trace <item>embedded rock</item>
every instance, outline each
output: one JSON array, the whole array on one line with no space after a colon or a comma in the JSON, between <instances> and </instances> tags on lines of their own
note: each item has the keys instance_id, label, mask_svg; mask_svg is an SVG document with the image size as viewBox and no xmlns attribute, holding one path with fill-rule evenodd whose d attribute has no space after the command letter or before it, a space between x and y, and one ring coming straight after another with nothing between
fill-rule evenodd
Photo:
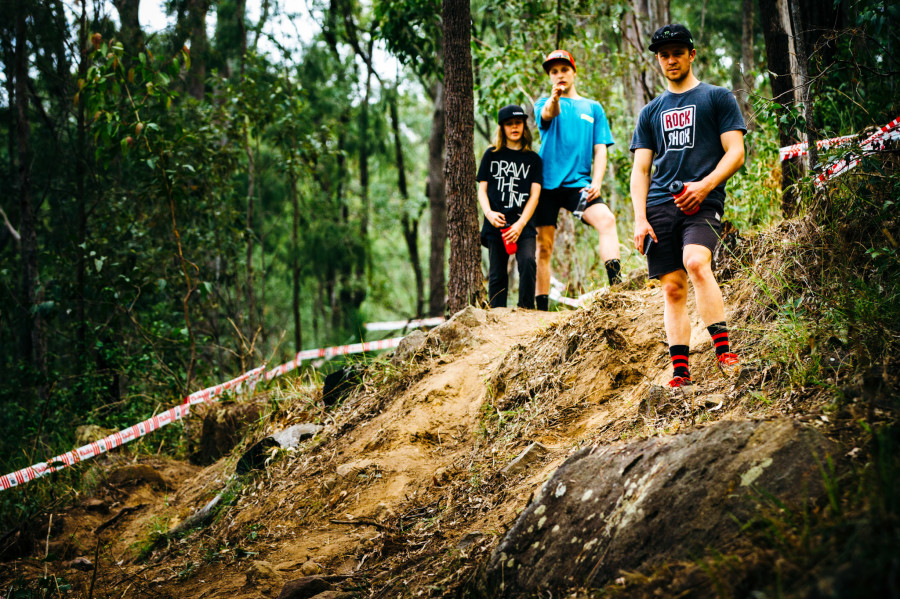
<instances>
[{"instance_id":1,"label":"embedded rock","mask_svg":"<svg viewBox=\"0 0 900 599\"><path fill-rule=\"evenodd\" d=\"M622 570L635 571L664 561L690 559L711 547L724 551L740 532L734 517L745 522L752 514L761 489L791 506L822 499L824 492L818 461L828 454L837 455L837 447L815 430L788 419L763 422L723 422L685 434L583 449L567 460L542 487L492 554L483 580L488 596L518 597L576 586L600 586L616 578Z\"/></svg>"},{"instance_id":2,"label":"embedded rock","mask_svg":"<svg viewBox=\"0 0 900 599\"><path fill-rule=\"evenodd\" d=\"M303 441L313 437L325 427L311 423L295 424L288 428L272 434L271 437L283 449L294 449Z\"/></svg>"},{"instance_id":3,"label":"embedded rock","mask_svg":"<svg viewBox=\"0 0 900 599\"><path fill-rule=\"evenodd\" d=\"M117 468L110 473L107 480L110 484L117 485L129 485L148 484L158 489L164 489L170 487L160 473L150 466L146 464L131 464Z\"/></svg>"},{"instance_id":4,"label":"embedded rock","mask_svg":"<svg viewBox=\"0 0 900 599\"><path fill-rule=\"evenodd\" d=\"M537 442L532 443L509 464L502 470L502 474L509 476L515 475L524 470L529 466L543 458L549 451L545 446Z\"/></svg>"},{"instance_id":5,"label":"embedded rock","mask_svg":"<svg viewBox=\"0 0 900 599\"><path fill-rule=\"evenodd\" d=\"M474 306L467 306L467 307L453 315L448 322L455 322L467 327L476 327L485 323L487 319L487 314L485 310L473 307Z\"/></svg>"},{"instance_id":6,"label":"embedded rock","mask_svg":"<svg viewBox=\"0 0 900 599\"><path fill-rule=\"evenodd\" d=\"M326 591L333 590L333 585L322 577L316 576L307 576L287 582L278 596L278 599L308 599Z\"/></svg>"},{"instance_id":7,"label":"embedded rock","mask_svg":"<svg viewBox=\"0 0 900 599\"><path fill-rule=\"evenodd\" d=\"M197 449L191 456L191 462L198 465L209 465L230 452L242 439L244 434L252 423L259 419L262 410L258 405L247 403L216 404L208 405L203 415L201 433Z\"/></svg>"},{"instance_id":8,"label":"embedded rock","mask_svg":"<svg viewBox=\"0 0 900 599\"><path fill-rule=\"evenodd\" d=\"M417 351L425 345L427 341L427 334L421 330L414 330L401 340L391 360L394 365L399 364L408 360L414 356Z\"/></svg>"},{"instance_id":9,"label":"embedded rock","mask_svg":"<svg viewBox=\"0 0 900 599\"><path fill-rule=\"evenodd\" d=\"M116 431L91 424L92 425L83 425L76 428L75 433L76 445L81 446L86 445L104 438L114 433Z\"/></svg>"}]
</instances>

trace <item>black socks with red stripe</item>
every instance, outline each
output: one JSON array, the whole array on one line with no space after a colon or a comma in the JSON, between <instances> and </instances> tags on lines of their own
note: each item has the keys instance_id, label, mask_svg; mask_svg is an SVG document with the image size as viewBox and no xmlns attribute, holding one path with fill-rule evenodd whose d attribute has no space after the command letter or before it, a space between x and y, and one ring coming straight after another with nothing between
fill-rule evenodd
<instances>
[{"instance_id":1,"label":"black socks with red stripe","mask_svg":"<svg viewBox=\"0 0 900 599\"><path fill-rule=\"evenodd\" d=\"M689 346L685 345L673 345L668 348L674 369L674 377L690 378L688 358L689 352Z\"/></svg>"},{"instance_id":2,"label":"black socks with red stripe","mask_svg":"<svg viewBox=\"0 0 900 599\"><path fill-rule=\"evenodd\" d=\"M619 259L613 259L605 261L605 266L610 286L617 284L621 282L621 267Z\"/></svg>"},{"instance_id":3,"label":"black socks with red stripe","mask_svg":"<svg viewBox=\"0 0 900 599\"><path fill-rule=\"evenodd\" d=\"M708 325L707 329L712 338L715 350L717 356L721 355L725 353L730 353L729 331L725 321Z\"/></svg>"}]
</instances>

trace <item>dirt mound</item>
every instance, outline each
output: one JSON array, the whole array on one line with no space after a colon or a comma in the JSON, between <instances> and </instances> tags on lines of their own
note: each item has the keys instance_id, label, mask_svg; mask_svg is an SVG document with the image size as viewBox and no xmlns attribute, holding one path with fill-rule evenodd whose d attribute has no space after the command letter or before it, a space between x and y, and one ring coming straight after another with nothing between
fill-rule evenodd
<instances>
[{"instance_id":1,"label":"dirt mound","mask_svg":"<svg viewBox=\"0 0 900 599\"><path fill-rule=\"evenodd\" d=\"M464 589L535 491L580 446L665 434L723 419L745 419L754 409L746 400L759 383L757 376L738 388L717 377L709 338L700 322L693 322L693 373L701 392L696 406L659 399L658 389L668 379L670 366L662 326L661 290L648 285L641 289L600 294L576 311L553 313L501 309L469 312L405 349L408 359L393 365L387 358L369 365L344 401L328 411L305 390L295 391L287 379L274 391L279 409L264 416L256 432L228 456L203 469L181 464L181 474L161 473L171 490L146 485L109 492L109 513L101 516L78 507L65 513L66 531L51 534L51 543L68 534L79 541L72 555L99 557L95 584L114 596L273 597L289 581L315 575L331 577L332 591L392 596L422 593L433 596ZM298 422L319 422L325 429L290 452L272 447L262 471L236 478L234 468L242 450L273 431ZM0 579L7 589L13 580L36 580L45 568L85 593L94 574L65 568L62 561L43 563L42 554L0 565ZM175 534L180 524L218 495L221 499L208 526ZM540 444L525 465L506 475L502 470L535 442ZM95 536L98 524L116 519Z\"/></svg>"}]
</instances>

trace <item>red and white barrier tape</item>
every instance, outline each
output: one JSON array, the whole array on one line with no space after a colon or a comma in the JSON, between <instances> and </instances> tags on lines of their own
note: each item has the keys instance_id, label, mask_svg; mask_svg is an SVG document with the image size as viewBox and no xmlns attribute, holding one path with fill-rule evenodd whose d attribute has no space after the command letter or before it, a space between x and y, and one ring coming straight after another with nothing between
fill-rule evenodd
<instances>
[{"instance_id":1,"label":"red and white barrier tape","mask_svg":"<svg viewBox=\"0 0 900 599\"><path fill-rule=\"evenodd\" d=\"M90 459L121 445L135 440L189 415L191 406L199 403L210 402L226 391L231 390L238 391L245 386L252 389L263 376L268 381L297 368L303 360L307 359L328 357L394 348L398 346L403 337L396 337L390 339L317 349L305 350L297 353L292 360L267 371L261 366L249 371L230 381L193 393L186 397L183 403L130 427L121 430L101 439L52 458L46 462L41 462L0 477L0 490L10 489L82 461Z\"/></svg>"},{"instance_id":2,"label":"red and white barrier tape","mask_svg":"<svg viewBox=\"0 0 900 599\"><path fill-rule=\"evenodd\" d=\"M366 331L389 331L425 327L437 326L445 321L445 317L434 317L430 318L411 320L405 320L370 323L364 324Z\"/></svg>"},{"instance_id":3,"label":"red and white barrier tape","mask_svg":"<svg viewBox=\"0 0 900 599\"><path fill-rule=\"evenodd\" d=\"M815 179L815 185L820 186L830 179L857 166L862 158L884 150L888 141L900 140L900 116L876 131L859 143L860 153L843 157L828 164ZM781 161L808 154L808 143L804 142L780 148L780 157ZM824 149L846 145L858 138L858 134L851 135L816 141L818 149Z\"/></svg>"}]
</instances>

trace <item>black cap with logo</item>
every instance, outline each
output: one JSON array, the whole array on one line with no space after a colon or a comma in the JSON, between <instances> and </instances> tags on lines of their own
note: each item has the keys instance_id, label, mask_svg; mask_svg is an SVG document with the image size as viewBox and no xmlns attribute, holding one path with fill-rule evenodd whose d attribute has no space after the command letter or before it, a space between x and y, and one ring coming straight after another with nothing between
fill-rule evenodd
<instances>
[{"instance_id":1,"label":"black cap with logo","mask_svg":"<svg viewBox=\"0 0 900 599\"><path fill-rule=\"evenodd\" d=\"M680 24L669 24L660 28L653 34L649 48L650 52L655 52L662 46L667 44L676 43L687 45L689 50L694 49L694 42L690 31L684 26Z\"/></svg>"},{"instance_id":2,"label":"black cap with logo","mask_svg":"<svg viewBox=\"0 0 900 599\"><path fill-rule=\"evenodd\" d=\"M527 119L527 114L519 105L507 105L500 109L498 113L498 124L502 124L508 120L515 117L519 117L523 119Z\"/></svg>"}]
</instances>

